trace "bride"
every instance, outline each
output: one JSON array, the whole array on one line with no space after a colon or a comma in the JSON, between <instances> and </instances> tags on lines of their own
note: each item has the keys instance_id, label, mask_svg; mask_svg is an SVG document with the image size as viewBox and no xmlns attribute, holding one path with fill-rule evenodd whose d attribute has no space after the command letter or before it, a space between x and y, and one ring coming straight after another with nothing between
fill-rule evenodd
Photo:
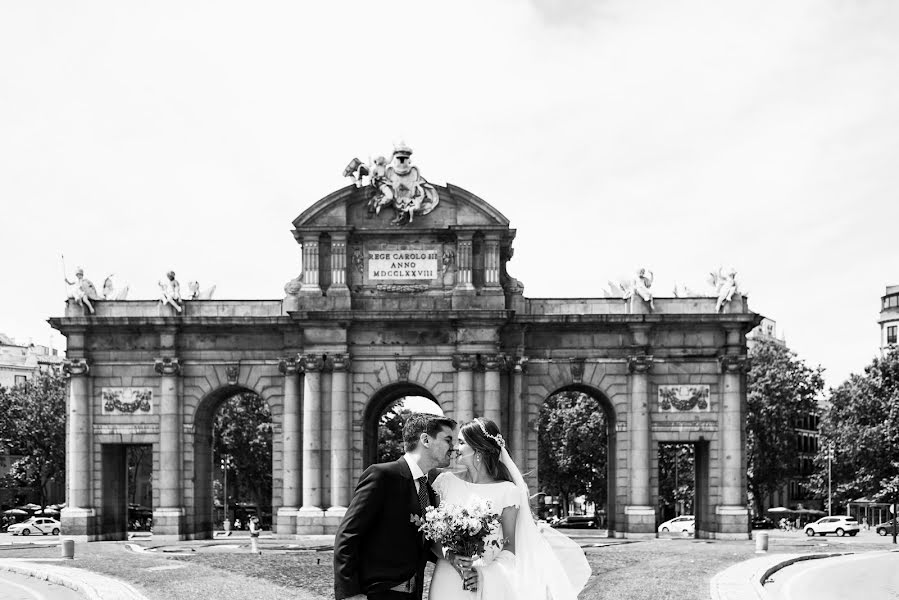
<instances>
[{"instance_id":1,"label":"bride","mask_svg":"<svg viewBox=\"0 0 899 600\"><path fill-rule=\"evenodd\" d=\"M519 470L511 459L497 425L491 420L478 418L460 427L456 463L458 475L450 471L442 472L434 481L433 486L441 501L450 504L464 505L476 500L489 500L501 514L501 526L488 537L501 541L497 546L489 545L483 556L474 561L437 547L436 554L445 558L438 560L429 591L429 600L502 600L506 599L537 600L575 600L590 575L590 568L580 547L563 535L549 528L539 531L530 513L528 488Z\"/></svg>"}]
</instances>

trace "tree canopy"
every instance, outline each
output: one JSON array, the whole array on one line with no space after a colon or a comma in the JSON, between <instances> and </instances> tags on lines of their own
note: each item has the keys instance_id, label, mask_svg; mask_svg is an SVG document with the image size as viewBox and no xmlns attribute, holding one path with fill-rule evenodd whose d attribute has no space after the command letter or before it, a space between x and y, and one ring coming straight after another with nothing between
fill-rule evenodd
<instances>
[{"instance_id":1,"label":"tree canopy","mask_svg":"<svg viewBox=\"0 0 899 600\"><path fill-rule=\"evenodd\" d=\"M763 514L765 498L799 475L799 449L795 427L797 419L817 412L817 399L823 388L822 367L810 368L789 349L773 341L759 340L750 351L752 366L747 377L747 469L748 485L753 496L758 514Z\"/></svg>"},{"instance_id":2,"label":"tree canopy","mask_svg":"<svg viewBox=\"0 0 899 600\"><path fill-rule=\"evenodd\" d=\"M863 496L875 501L894 502L899 500L899 349L893 349L867 366L862 374L855 374L831 392L822 412L820 428L821 442L816 462L819 468L814 480L815 487L822 495L827 493L827 474L828 452L832 447L831 477L834 503L842 504Z\"/></svg>"},{"instance_id":3,"label":"tree canopy","mask_svg":"<svg viewBox=\"0 0 899 600\"><path fill-rule=\"evenodd\" d=\"M403 406L402 398L392 404L380 417L378 427L378 454L376 462L380 463L396 460L404 454L403 429L406 420L412 411Z\"/></svg>"},{"instance_id":4,"label":"tree canopy","mask_svg":"<svg viewBox=\"0 0 899 600\"><path fill-rule=\"evenodd\" d=\"M229 496L238 500L255 502L260 508L271 506L272 488L272 425L271 412L262 398L253 393L241 393L224 402L215 414L213 426L214 459L218 465L224 456L230 456L231 464L229 471Z\"/></svg>"},{"instance_id":5,"label":"tree canopy","mask_svg":"<svg viewBox=\"0 0 899 600\"><path fill-rule=\"evenodd\" d=\"M539 417L538 451L540 491L546 494L563 497L566 508L573 496L584 495L598 508L605 505L607 498L607 456L608 438L607 419L599 402L587 394L576 391L563 391L549 397L541 409Z\"/></svg>"},{"instance_id":6,"label":"tree canopy","mask_svg":"<svg viewBox=\"0 0 899 600\"><path fill-rule=\"evenodd\" d=\"M38 374L11 388L0 387L0 445L11 455L20 457L12 464L6 480L15 487L29 488L41 506L47 506L50 481L65 481L66 433L66 377L52 372Z\"/></svg>"}]
</instances>

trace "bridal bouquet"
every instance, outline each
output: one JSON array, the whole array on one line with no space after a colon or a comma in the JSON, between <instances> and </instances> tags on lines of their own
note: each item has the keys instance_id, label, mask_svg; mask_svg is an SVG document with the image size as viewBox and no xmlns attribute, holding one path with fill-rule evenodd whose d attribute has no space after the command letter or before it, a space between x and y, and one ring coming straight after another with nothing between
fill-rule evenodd
<instances>
[{"instance_id":1,"label":"bridal bouquet","mask_svg":"<svg viewBox=\"0 0 899 600\"><path fill-rule=\"evenodd\" d=\"M411 519L427 539L441 544L445 549L455 552L458 556L471 557L480 557L488 547L495 546L501 550L504 543L502 539L488 539L500 526L499 514L488 499L474 502L463 506L441 502L438 507L427 507L424 518L412 514Z\"/></svg>"}]
</instances>

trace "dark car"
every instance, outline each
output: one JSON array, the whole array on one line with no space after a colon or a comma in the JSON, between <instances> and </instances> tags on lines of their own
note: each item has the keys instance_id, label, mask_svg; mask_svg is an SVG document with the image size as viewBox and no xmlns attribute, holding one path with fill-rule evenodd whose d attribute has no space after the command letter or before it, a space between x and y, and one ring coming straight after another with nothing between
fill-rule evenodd
<instances>
[{"instance_id":1,"label":"dark car","mask_svg":"<svg viewBox=\"0 0 899 600\"><path fill-rule=\"evenodd\" d=\"M893 531L893 526L895 522L895 519L887 521L877 524L874 528L878 535L884 536L888 535L892 535ZM896 529L899 530L899 528Z\"/></svg>"},{"instance_id":2,"label":"dark car","mask_svg":"<svg viewBox=\"0 0 899 600\"><path fill-rule=\"evenodd\" d=\"M551 525L554 528L595 528L595 517L591 515L564 516L563 517Z\"/></svg>"},{"instance_id":3,"label":"dark car","mask_svg":"<svg viewBox=\"0 0 899 600\"><path fill-rule=\"evenodd\" d=\"M767 517L757 517L753 518L751 523L753 529L772 529L777 527L775 523L771 519Z\"/></svg>"}]
</instances>

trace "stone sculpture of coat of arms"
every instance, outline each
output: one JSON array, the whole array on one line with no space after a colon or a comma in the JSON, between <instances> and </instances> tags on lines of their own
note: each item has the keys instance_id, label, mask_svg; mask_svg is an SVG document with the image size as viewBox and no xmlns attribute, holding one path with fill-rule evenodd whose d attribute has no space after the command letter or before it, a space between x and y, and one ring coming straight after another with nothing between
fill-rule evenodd
<instances>
[{"instance_id":1,"label":"stone sculpture of coat of arms","mask_svg":"<svg viewBox=\"0 0 899 600\"><path fill-rule=\"evenodd\" d=\"M377 215L384 207L391 207L395 212L395 218L390 222L395 225L405 225L412 222L415 216L427 215L435 209L439 201L437 189L422 177L417 167L411 164L410 159L413 150L401 142L394 149L389 164L385 157L379 156L365 164L355 157L344 170L344 176L352 177L356 186L370 188L371 194L367 205L370 213Z\"/></svg>"}]
</instances>

